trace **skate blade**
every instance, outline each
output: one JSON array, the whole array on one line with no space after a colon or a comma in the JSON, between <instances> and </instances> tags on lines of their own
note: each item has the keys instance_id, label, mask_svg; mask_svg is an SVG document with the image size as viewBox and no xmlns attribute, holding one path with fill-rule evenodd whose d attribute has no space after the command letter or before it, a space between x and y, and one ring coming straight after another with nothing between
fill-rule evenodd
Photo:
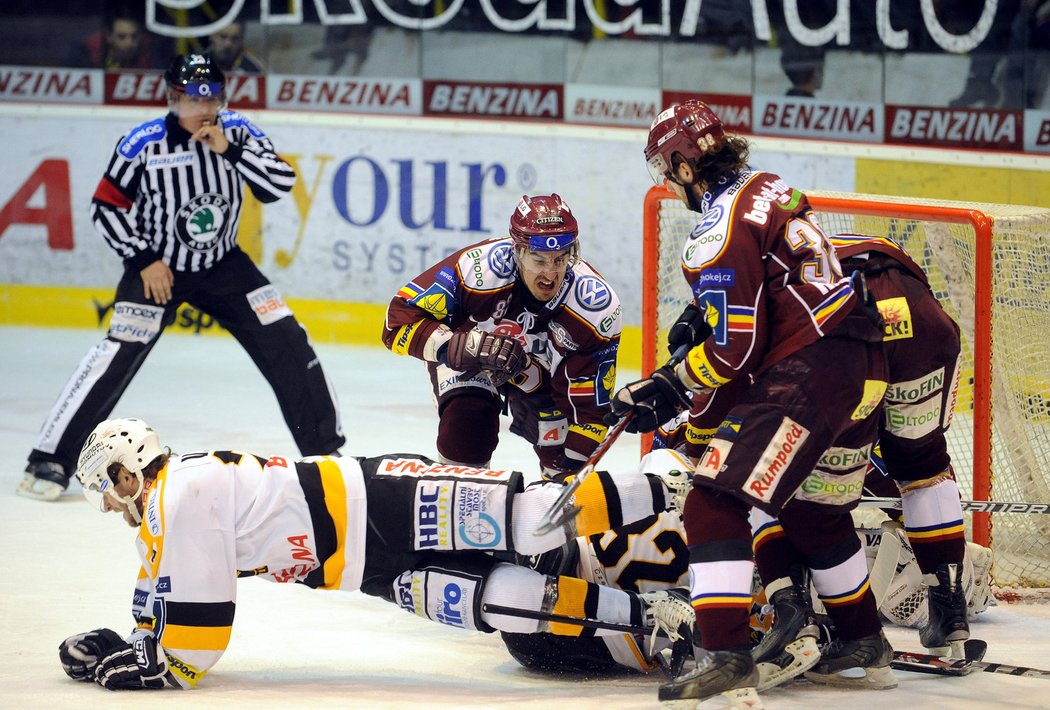
<instances>
[{"instance_id":1,"label":"skate blade","mask_svg":"<svg viewBox=\"0 0 1050 710\"><path fill-rule=\"evenodd\" d=\"M807 636L795 640L786 646L783 653L778 659L786 655L791 655L791 662L783 667L774 662L761 662L756 664L759 672L759 682L756 689L760 692L767 690L794 678L813 667L820 659L820 653L815 639Z\"/></svg>"},{"instance_id":2,"label":"skate blade","mask_svg":"<svg viewBox=\"0 0 1050 710\"><path fill-rule=\"evenodd\" d=\"M721 695L729 701L729 705L725 706L725 710L764 710L764 706L755 687L748 688L739 688L723 692Z\"/></svg>"},{"instance_id":3,"label":"skate blade","mask_svg":"<svg viewBox=\"0 0 1050 710\"><path fill-rule=\"evenodd\" d=\"M896 688L898 684L896 677L889 666L875 668L852 668L837 673L825 674L807 671L804 676L812 682L831 686L878 690Z\"/></svg>"}]
</instances>

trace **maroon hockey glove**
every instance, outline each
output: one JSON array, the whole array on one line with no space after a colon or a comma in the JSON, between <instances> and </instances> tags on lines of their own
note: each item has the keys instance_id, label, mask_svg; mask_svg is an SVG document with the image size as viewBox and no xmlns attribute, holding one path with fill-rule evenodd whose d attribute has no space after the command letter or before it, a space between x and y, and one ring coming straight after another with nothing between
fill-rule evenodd
<instances>
[{"instance_id":1,"label":"maroon hockey glove","mask_svg":"<svg viewBox=\"0 0 1050 710\"><path fill-rule=\"evenodd\" d=\"M59 647L60 661L65 672L70 678L80 681L91 681L94 677L94 671L100 660L113 650L124 645L126 641L116 632L106 627L75 635L64 640Z\"/></svg>"},{"instance_id":2,"label":"maroon hockey glove","mask_svg":"<svg viewBox=\"0 0 1050 710\"><path fill-rule=\"evenodd\" d=\"M687 345L690 349L698 345L708 338L713 332L711 327L707 322L703 313L694 302L690 302L669 329L667 337L668 351L673 354L683 345Z\"/></svg>"},{"instance_id":3,"label":"maroon hockey glove","mask_svg":"<svg viewBox=\"0 0 1050 710\"><path fill-rule=\"evenodd\" d=\"M486 371L498 387L528 366L530 359L519 341L512 337L489 333L476 328L468 331L458 331L453 334L446 345L443 357L439 354L439 360L443 360L451 368L469 374L473 374L479 371Z\"/></svg>"},{"instance_id":4,"label":"maroon hockey glove","mask_svg":"<svg viewBox=\"0 0 1050 710\"><path fill-rule=\"evenodd\" d=\"M605 417L606 423L613 425L621 418L630 413L633 417L626 425L625 430L629 432L647 432L652 431L690 407L691 403L689 392L679 379L672 365L668 364L658 369L648 378L631 383L617 391L611 401L612 412Z\"/></svg>"}]
</instances>

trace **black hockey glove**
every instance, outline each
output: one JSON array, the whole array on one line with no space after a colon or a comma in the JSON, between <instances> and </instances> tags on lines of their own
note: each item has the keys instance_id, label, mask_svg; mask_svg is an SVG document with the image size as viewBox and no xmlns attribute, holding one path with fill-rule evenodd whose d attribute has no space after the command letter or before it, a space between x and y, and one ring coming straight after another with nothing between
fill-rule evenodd
<instances>
[{"instance_id":1,"label":"black hockey glove","mask_svg":"<svg viewBox=\"0 0 1050 710\"><path fill-rule=\"evenodd\" d=\"M91 682L94 678L94 671L100 660L113 650L126 644L124 639L112 629L101 628L92 631L74 635L64 640L59 647L59 657L64 671L71 679Z\"/></svg>"},{"instance_id":2,"label":"black hockey glove","mask_svg":"<svg viewBox=\"0 0 1050 710\"><path fill-rule=\"evenodd\" d=\"M482 370L488 373L496 386L501 385L523 370L529 365L530 359L519 341L512 337L489 333L476 328L469 331L457 331L450 338L444 351L443 361L451 368L469 374Z\"/></svg>"},{"instance_id":3,"label":"black hockey glove","mask_svg":"<svg viewBox=\"0 0 1050 710\"><path fill-rule=\"evenodd\" d=\"M669 329L667 337L668 351L673 354L684 344L690 349L698 345L708 338L713 332L711 327L707 322L702 311L694 302L690 302Z\"/></svg>"},{"instance_id":4,"label":"black hockey glove","mask_svg":"<svg viewBox=\"0 0 1050 710\"><path fill-rule=\"evenodd\" d=\"M629 432L647 432L656 430L660 425L690 408L691 402L688 389L679 380L673 366L669 364L658 369L648 378L631 383L618 390L611 400L612 412L604 417L607 424L613 425L621 418L632 412L633 416L624 429Z\"/></svg>"},{"instance_id":5,"label":"black hockey glove","mask_svg":"<svg viewBox=\"0 0 1050 710\"><path fill-rule=\"evenodd\" d=\"M158 662L158 649L156 641L151 635L137 637L132 644L123 644L104 658L96 667L94 677L96 683L110 690L159 689L168 685L166 660Z\"/></svg>"}]
</instances>

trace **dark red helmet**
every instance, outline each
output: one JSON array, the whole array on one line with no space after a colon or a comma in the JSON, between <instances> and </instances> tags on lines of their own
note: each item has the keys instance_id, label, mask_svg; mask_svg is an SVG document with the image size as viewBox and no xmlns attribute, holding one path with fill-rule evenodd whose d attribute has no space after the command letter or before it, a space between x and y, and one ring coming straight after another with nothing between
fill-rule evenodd
<instances>
[{"instance_id":1,"label":"dark red helmet","mask_svg":"<svg viewBox=\"0 0 1050 710\"><path fill-rule=\"evenodd\" d=\"M556 193L551 195L523 196L510 220L510 235L516 248L523 248L533 251L561 251L576 246L578 235L578 225L567 204Z\"/></svg>"},{"instance_id":2,"label":"dark red helmet","mask_svg":"<svg viewBox=\"0 0 1050 710\"><path fill-rule=\"evenodd\" d=\"M717 149L725 139L725 132L721 121L708 105L698 100L689 100L684 103L671 106L660 113L652 122L644 153L650 172L657 184L662 184L665 178L671 179L673 167L672 156L676 151L691 164L696 172L703 157Z\"/></svg>"},{"instance_id":3,"label":"dark red helmet","mask_svg":"<svg viewBox=\"0 0 1050 710\"><path fill-rule=\"evenodd\" d=\"M225 101L225 75L207 54L176 55L163 76L170 90L195 98L214 98Z\"/></svg>"}]
</instances>

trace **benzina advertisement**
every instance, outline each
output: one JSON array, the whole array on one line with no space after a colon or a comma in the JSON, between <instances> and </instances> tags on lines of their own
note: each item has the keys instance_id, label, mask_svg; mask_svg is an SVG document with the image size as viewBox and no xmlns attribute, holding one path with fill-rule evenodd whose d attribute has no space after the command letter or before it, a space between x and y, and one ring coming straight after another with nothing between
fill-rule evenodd
<instances>
[{"instance_id":1,"label":"benzina advertisement","mask_svg":"<svg viewBox=\"0 0 1050 710\"><path fill-rule=\"evenodd\" d=\"M511 125L403 117L375 117L254 111L249 116L271 138L280 154L294 167L299 178L290 195L265 207L247 196L238 241L287 297L331 303L386 304L398 288L443 256L463 246L506 234L509 217L523 194L558 193L570 204L580 223L583 255L617 288L628 324L640 324L641 207L646 190L652 185L642 158L645 130L549 126L525 123ZM117 141L133 128L162 114L157 108L11 106L0 112L0 132L20 138L7 144L4 171L0 171L0 284L97 289L110 294L121 273L121 261L101 240L89 219L89 203ZM758 156L763 167L816 188L852 190L852 158L811 159L768 151Z\"/></svg>"}]
</instances>

